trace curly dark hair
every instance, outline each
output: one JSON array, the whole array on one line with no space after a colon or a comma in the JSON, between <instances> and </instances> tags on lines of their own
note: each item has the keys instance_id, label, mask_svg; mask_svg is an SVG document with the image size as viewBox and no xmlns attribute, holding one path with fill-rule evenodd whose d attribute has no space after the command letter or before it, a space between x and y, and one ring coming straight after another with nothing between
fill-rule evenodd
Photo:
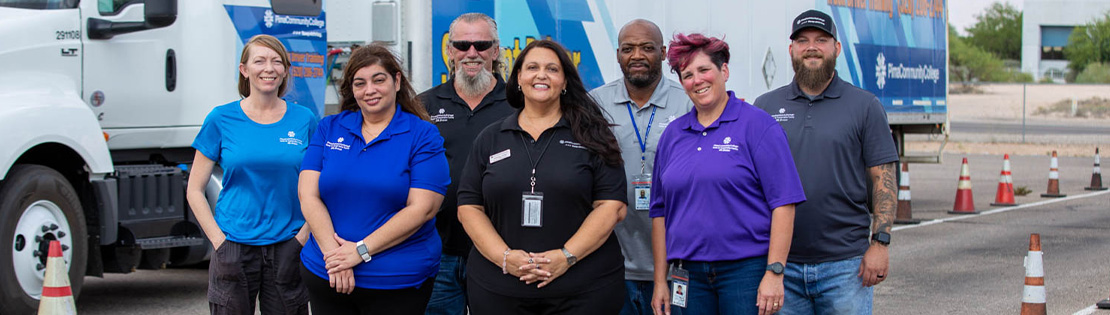
<instances>
[{"instance_id":1,"label":"curly dark hair","mask_svg":"<svg viewBox=\"0 0 1110 315\"><path fill-rule=\"evenodd\" d=\"M619 145L612 131L599 106L586 90L577 70L570 58L568 51L557 42L545 39L531 42L517 57L506 85L506 92L507 100L512 107L522 109L525 103L524 96L518 80L526 56L533 50L537 48L551 49L557 55L565 75L566 84L565 91L560 97L560 108L564 118L569 122L574 138L590 151L600 155L607 165L621 166L623 162Z\"/></svg>"},{"instance_id":2,"label":"curly dark hair","mask_svg":"<svg viewBox=\"0 0 1110 315\"><path fill-rule=\"evenodd\" d=\"M384 68L386 72L400 76L400 89L397 93L396 102L401 105L401 110L415 115L426 121L430 121L430 117L418 98L408 79L403 72L398 58L387 48L379 44L360 47L352 51L349 59L344 68L343 78L340 84L340 111L358 111L359 107L353 93L352 86L355 74L360 69L374 65L378 65Z\"/></svg>"}]
</instances>

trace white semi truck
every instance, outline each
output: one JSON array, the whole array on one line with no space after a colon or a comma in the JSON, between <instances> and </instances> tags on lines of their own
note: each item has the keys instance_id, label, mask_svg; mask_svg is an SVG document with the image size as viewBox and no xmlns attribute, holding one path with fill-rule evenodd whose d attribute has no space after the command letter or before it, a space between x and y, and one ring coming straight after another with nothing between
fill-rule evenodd
<instances>
[{"instance_id":1,"label":"white semi truck","mask_svg":"<svg viewBox=\"0 0 1110 315\"><path fill-rule=\"evenodd\" d=\"M134 0L0 0L0 134L5 135L0 145L0 245L0 314L33 314L41 292L48 242L61 241L74 295L79 294L84 276L199 263L209 255L209 247L184 200L186 171L194 153L190 146L208 112L215 106L237 99L237 66L244 41L256 34L275 34L289 46L293 59L291 92L285 97L318 112L323 108L325 29L322 6L318 1L242 0L215 1ZM219 173L209 185L209 201L214 201L220 188Z\"/></svg>"}]
</instances>

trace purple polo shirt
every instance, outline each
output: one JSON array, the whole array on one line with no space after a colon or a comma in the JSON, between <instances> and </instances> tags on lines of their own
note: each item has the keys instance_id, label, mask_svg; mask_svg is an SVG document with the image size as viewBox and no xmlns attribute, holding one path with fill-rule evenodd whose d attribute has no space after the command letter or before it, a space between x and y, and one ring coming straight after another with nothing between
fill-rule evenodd
<instances>
[{"instance_id":1,"label":"purple polo shirt","mask_svg":"<svg viewBox=\"0 0 1110 315\"><path fill-rule=\"evenodd\" d=\"M667 127L660 138L653 172L650 217L665 217L667 260L722 261L762 256L768 253L772 208L806 201L784 130L769 114L735 97L733 91L728 91L729 100L719 119L706 128L697 121L697 109L678 118Z\"/></svg>"}]
</instances>

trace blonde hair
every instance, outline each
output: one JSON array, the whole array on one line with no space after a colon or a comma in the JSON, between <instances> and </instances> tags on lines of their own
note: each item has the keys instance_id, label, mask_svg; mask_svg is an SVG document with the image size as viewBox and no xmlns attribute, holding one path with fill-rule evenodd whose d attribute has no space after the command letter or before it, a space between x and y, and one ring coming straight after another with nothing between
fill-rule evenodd
<instances>
[{"instance_id":1,"label":"blonde hair","mask_svg":"<svg viewBox=\"0 0 1110 315\"><path fill-rule=\"evenodd\" d=\"M277 53L281 57L282 63L286 70L286 76L282 78L282 81L278 89L278 97L283 96L289 81L289 69L291 65L288 53L284 45L274 36L264 34L253 36L244 46L241 56L240 64L246 64L249 57L249 52L251 45L257 45L271 49ZM245 98L249 96L251 91L249 80L240 72L238 83L238 90L241 97Z\"/></svg>"}]
</instances>

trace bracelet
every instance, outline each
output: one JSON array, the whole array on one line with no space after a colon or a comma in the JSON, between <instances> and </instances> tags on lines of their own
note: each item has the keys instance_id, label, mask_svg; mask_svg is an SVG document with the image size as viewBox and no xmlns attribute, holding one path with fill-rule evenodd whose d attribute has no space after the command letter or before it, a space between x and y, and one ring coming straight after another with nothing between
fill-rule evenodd
<instances>
[{"instance_id":1,"label":"bracelet","mask_svg":"<svg viewBox=\"0 0 1110 315\"><path fill-rule=\"evenodd\" d=\"M511 249L507 248L503 253L503 259L501 267L503 274L508 274L506 267L507 265L507 256L511 251Z\"/></svg>"}]
</instances>

